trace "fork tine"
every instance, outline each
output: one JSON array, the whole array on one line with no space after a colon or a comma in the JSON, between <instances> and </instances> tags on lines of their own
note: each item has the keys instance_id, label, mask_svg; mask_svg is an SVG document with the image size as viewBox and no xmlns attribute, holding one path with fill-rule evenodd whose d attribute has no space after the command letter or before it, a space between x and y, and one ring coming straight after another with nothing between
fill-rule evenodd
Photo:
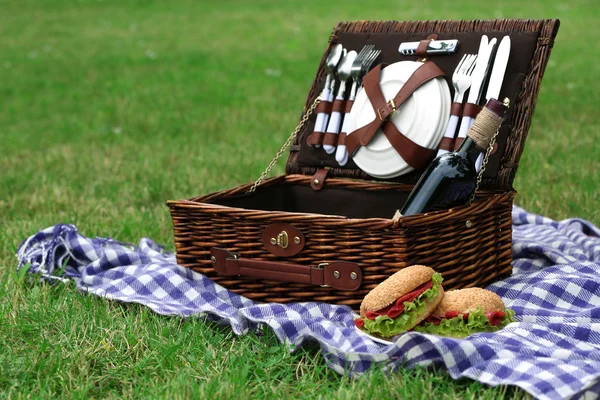
<instances>
[{"instance_id":1,"label":"fork tine","mask_svg":"<svg viewBox=\"0 0 600 400\"><path fill-rule=\"evenodd\" d=\"M469 75L471 75L476 65L477 55L473 55L475 56L473 58L471 64L467 70L466 73Z\"/></svg>"},{"instance_id":2,"label":"fork tine","mask_svg":"<svg viewBox=\"0 0 600 400\"><path fill-rule=\"evenodd\" d=\"M464 63L463 62L462 70L464 71L468 69L472 63L474 57L473 54L467 54L467 57Z\"/></svg>"},{"instance_id":3,"label":"fork tine","mask_svg":"<svg viewBox=\"0 0 600 400\"><path fill-rule=\"evenodd\" d=\"M463 65L467 59L468 59L470 55L466 54L464 54L454 71L454 74L458 74L461 70Z\"/></svg>"},{"instance_id":4,"label":"fork tine","mask_svg":"<svg viewBox=\"0 0 600 400\"><path fill-rule=\"evenodd\" d=\"M358 59L359 58L363 59L369 53L373 47L373 45L372 44L368 44L364 46L363 47L358 54L359 55L355 57Z\"/></svg>"},{"instance_id":5,"label":"fork tine","mask_svg":"<svg viewBox=\"0 0 600 400\"><path fill-rule=\"evenodd\" d=\"M363 64L363 75L368 71L371 65L379 55L381 52L381 50L373 50L370 55L365 61Z\"/></svg>"},{"instance_id":6,"label":"fork tine","mask_svg":"<svg viewBox=\"0 0 600 400\"><path fill-rule=\"evenodd\" d=\"M473 63L473 54L468 54L466 59L464 63L462 65L459 73L463 74L467 73L468 69L470 68Z\"/></svg>"},{"instance_id":7,"label":"fork tine","mask_svg":"<svg viewBox=\"0 0 600 400\"><path fill-rule=\"evenodd\" d=\"M375 45L365 45L360 51L357 56L354 62L354 65L359 66L367 55L368 55L371 50L374 46Z\"/></svg>"}]
</instances>

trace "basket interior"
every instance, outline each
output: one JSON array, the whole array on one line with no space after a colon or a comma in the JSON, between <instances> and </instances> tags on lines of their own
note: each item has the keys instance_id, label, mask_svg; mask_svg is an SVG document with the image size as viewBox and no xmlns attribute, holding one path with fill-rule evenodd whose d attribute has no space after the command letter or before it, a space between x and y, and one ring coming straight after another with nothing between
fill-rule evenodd
<instances>
[{"instance_id":1,"label":"basket interior","mask_svg":"<svg viewBox=\"0 0 600 400\"><path fill-rule=\"evenodd\" d=\"M218 197L207 201L209 203L232 207L266 211L273 211L294 212L335 216L342 216L350 218L392 218L397 209L401 208L409 193L408 189L386 190L368 190L345 187L325 187L318 191L313 190L309 185L303 184L284 182L272 185L259 187L255 192Z\"/></svg>"}]
</instances>

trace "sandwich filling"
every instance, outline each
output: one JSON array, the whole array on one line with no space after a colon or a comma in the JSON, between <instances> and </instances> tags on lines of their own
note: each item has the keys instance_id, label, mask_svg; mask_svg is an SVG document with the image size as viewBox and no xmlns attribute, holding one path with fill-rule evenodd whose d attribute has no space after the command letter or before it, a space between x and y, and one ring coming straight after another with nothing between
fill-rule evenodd
<instances>
[{"instance_id":1,"label":"sandwich filling","mask_svg":"<svg viewBox=\"0 0 600 400\"><path fill-rule=\"evenodd\" d=\"M447 311L443 318L431 315L423 322L414 328L415 331L443 336L460 337L465 337L478 332L495 332L514 321L514 311L509 309L505 311L484 312L480 307L476 310L468 313L460 313L457 311Z\"/></svg>"},{"instance_id":2,"label":"sandwich filling","mask_svg":"<svg viewBox=\"0 0 600 400\"><path fill-rule=\"evenodd\" d=\"M428 302L438 296L442 281L442 276L438 273L434 273L431 281L425 283L399 298L392 304L382 309L375 311L367 311L364 318L358 318L354 321L356 326L368 333L374 333L384 337L390 337L398 334L413 326L418 316L421 316L426 309Z\"/></svg>"}]
</instances>

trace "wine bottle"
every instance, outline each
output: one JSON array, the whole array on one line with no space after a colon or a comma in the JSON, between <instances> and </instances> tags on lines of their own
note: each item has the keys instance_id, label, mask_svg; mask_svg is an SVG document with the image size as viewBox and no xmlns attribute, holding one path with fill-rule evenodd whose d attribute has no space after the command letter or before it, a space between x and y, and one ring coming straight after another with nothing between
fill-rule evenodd
<instances>
[{"instance_id":1,"label":"wine bottle","mask_svg":"<svg viewBox=\"0 0 600 400\"><path fill-rule=\"evenodd\" d=\"M443 154L437 157L431 162L418 181L400 212L401 216L406 216L450 208L454 206L466 204L476 188L477 172L475 166L478 156L486 150L493 136L502 123L507 107L507 99L504 104L491 98L479 114L467 134L466 138L456 151Z\"/></svg>"}]
</instances>

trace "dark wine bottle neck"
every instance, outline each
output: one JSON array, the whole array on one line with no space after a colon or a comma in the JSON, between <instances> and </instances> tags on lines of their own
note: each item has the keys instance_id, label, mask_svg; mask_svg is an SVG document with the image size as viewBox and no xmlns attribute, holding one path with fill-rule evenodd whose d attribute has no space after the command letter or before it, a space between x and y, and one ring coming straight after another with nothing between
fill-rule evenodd
<instances>
[{"instance_id":1,"label":"dark wine bottle neck","mask_svg":"<svg viewBox=\"0 0 600 400\"><path fill-rule=\"evenodd\" d=\"M461 145L457 150L458 153L464 153L469 160L474 164L478 157L484 150L477 146L476 142L471 138L467 136Z\"/></svg>"}]
</instances>

